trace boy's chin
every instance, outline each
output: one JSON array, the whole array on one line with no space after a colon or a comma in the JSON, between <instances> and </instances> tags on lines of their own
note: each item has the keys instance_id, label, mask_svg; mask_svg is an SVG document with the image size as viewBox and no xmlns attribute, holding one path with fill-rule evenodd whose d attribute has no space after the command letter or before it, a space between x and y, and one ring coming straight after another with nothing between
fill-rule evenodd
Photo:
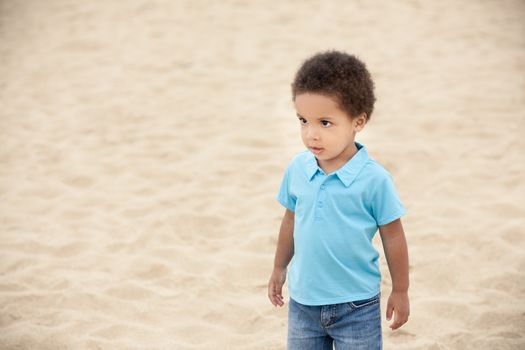
<instances>
[{"instance_id":1,"label":"boy's chin","mask_svg":"<svg viewBox=\"0 0 525 350\"><path fill-rule=\"evenodd\" d=\"M316 154L312 153L316 159L321 160L325 160L330 159L330 157L323 154Z\"/></svg>"}]
</instances>

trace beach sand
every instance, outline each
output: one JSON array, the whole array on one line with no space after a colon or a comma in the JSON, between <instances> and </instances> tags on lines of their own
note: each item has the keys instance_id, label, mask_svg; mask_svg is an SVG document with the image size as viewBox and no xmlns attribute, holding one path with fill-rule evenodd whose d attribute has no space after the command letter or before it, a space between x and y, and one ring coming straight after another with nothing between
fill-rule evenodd
<instances>
[{"instance_id":1,"label":"beach sand","mask_svg":"<svg viewBox=\"0 0 525 350\"><path fill-rule=\"evenodd\" d=\"M370 3L329 2L141 1L1 1L0 6L0 349L285 349L289 290L284 286L285 307L275 308L267 298L267 281L271 273L279 226L284 209L274 198L290 157L304 149L290 95L290 80L303 59L318 51L337 49L353 53L365 61L375 80L378 101L370 122L356 138L392 175L408 214L403 219L410 254L410 319L402 328L391 332L384 310L392 283L378 233L373 241L381 255L383 332L384 349L525 349L525 137L525 3L521 1L386 1Z\"/></svg>"}]
</instances>

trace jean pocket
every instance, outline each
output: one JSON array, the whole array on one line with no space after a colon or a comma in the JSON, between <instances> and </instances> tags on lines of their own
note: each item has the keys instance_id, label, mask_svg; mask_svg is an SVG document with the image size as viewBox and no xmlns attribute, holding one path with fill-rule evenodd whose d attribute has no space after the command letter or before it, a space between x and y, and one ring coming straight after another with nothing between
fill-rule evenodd
<instances>
[{"instance_id":1,"label":"jean pocket","mask_svg":"<svg viewBox=\"0 0 525 350\"><path fill-rule=\"evenodd\" d=\"M351 307L352 309L356 309L364 307L370 305L376 304L380 302L380 293L375 296L371 298L367 299L360 300L349 302L348 303Z\"/></svg>"}]
</instances>

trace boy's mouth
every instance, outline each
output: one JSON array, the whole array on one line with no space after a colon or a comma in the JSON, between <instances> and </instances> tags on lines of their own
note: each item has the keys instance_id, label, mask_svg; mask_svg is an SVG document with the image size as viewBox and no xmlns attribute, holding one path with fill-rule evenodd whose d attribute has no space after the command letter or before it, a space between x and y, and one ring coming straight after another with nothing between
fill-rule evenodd
<instances>
[{"instance_id":1,"label":"boy's mouth","mask_svg":"<svg viewBox=\"0 0 525 350\"><path fill-rule=\"evenodd\" d=\"M310 147L310 149L314 154L318 154L322 152L323 150L323 148Z\"/></svg>"}]
</instances>

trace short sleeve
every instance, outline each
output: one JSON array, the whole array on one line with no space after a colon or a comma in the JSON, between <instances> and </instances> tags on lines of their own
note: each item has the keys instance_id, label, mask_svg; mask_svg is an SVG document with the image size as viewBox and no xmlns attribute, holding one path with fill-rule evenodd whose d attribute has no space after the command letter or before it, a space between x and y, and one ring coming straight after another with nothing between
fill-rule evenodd
<instances>
[{"instance_id":1,"label":"short sleeve","mask_svg":"<svg viewBox=\"0 0 525 350\"><path fill-rule=\"evenodd\" d=\"M278 194L275 197L278 202L286 208L295 213L296 197L290 193L290 183L292 163L290 163L287 168L282 179Z\"/></svg>"},{"instance_id":2,"label":"short sleeve","mask_svg":"<svg viewBox=\"0 0 525 350\"><path fill-rule=\"evenodd\" d=\"M386 176L382 177L375 189L371 204L373 215L378 226L387 224L399 218L406 213L406 211L400 199L394 184L392 177L388 172Z\"/></svg>"}]
</instances>

